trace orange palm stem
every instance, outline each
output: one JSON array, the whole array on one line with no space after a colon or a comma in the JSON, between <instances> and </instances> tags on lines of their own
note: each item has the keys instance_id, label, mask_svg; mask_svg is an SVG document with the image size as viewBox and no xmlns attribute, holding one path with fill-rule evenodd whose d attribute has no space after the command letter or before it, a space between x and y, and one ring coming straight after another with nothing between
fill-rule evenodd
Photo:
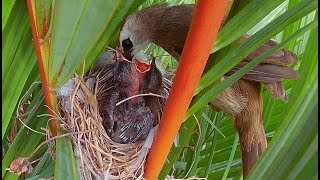
<instances>
[{"instance_id":1,"label":"orange palm stem","mask_svg":"<svg viewBox=\"0 0 320 180\"><path fill-rule=\"evenodd\" d=\"M45 72L42 58L41 53L39 40L37 31L35 19L34 14L32 8L32 4L31 0L27 0L27 4L28 12L30 20L31 27L33 40L35 45L36 52L38 65L40 73L42 84L42 86L44 93L46 105L48 106L48 114L52 115L53 117L54 113L53 110L52 112L53 106L52 101L50 93L50 89L48 85L48 81L47 81ZM50 123L51 132L53 136L56 136L57 134L57 127L56 122L55 120L51 120Z\"/></svg>"}]
</instances>

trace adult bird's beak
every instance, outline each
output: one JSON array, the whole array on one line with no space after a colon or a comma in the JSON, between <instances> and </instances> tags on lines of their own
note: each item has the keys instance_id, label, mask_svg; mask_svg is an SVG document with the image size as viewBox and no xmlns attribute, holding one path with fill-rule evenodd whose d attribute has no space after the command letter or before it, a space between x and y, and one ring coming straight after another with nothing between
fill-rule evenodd
<instances>
[{"instance_id":1,"label":"adult bird's beak","mask_svg":"<svg viewBox=\"0 0 320 180\"><path fill-rule=\"evenodd\" d=\"M133 57L131 53L132 53L132 48L129 49L125 48L122 50L124 51L123 55L127 60L132 61L132 57Z\"/></svg>"}]
</instances>

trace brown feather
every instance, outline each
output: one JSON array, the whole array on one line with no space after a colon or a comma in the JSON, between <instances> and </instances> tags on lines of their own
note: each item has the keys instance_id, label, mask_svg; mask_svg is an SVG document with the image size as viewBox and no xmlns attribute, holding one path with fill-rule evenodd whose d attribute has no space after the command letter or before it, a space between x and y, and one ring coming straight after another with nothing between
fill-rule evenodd
<instances>
[{"instance_id":1,"label":"brown feather","mask_svg":"<svg viewBox=\"0 0 320 180\"><path fill-rule=\"evenodd\" d=\"M263 60L262 63L264 63L282 66L289 66L296 62L298 59L298 58L295 54L284 48L280 49L281 50L276 51L272 54ZM259 56L271 48L276 46L279 44L278 43L272 40L269 40L246 57L243 61L248 62ZM238 43L241 44L251 36L247 34L245 34L239 39Z\"/></svg>"},{"instance_id":2,"label":"brown feather","mask_svg":"<svg viewBox=\"0 0 320 180\"><path fill-rule=\"evenodd\" d=\"M283 100L284 102L288 102L288 98L285 91L283 86L281 82L276 82L272 83L264 83L265 86L269 92L274 98Z\"/></svg>"},{"instance_id":3,"label":"brown feather","mask_svg":"<svg viewBox=\"0 0 320 180\"><path fill-rule=\"evenodd\" d=\"M239 134L242 155L242 159L243 175L245 179L250 170L258 159L267 146L267 141L266 139L262 121L262 108L261 85L260 83L244 80L238 80L237 85L239 90L239 94L247 97L247 101L246 106L240 113L234 116L235 118L234 122L236 129Z\"/></svg>"},{"instance_id":4,"label":"brown feather","mask_svg":"<svg viewBox=\"0 0 320 180\"><path fill-rule=\"evenodd\" d=\"M296 79L298 78L298 74L292 69L288 67L275 65L273 64L259 64L250 71L246 74L252 75L263 76L273 78L278 78L283 79L281 78L292 79ZM240 62L240 63L230 70L231 73L235 72L243 67L248 64L245 62ZM257 81L260 82L265 82L263 81Z\"/></svg>"}]
</instances>

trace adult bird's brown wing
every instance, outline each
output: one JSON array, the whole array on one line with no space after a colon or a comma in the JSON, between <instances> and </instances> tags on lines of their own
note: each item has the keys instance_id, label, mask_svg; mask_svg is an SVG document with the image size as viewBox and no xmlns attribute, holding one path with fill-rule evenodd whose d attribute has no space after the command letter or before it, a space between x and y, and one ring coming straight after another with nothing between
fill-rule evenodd
<instances>
[{"instance_id":1,"label":"adult bird's brown wing","mask_svg":"<svg viewBox=\"0 0 320 180\"><path fill-rule=\"evenodd\" d=\"M289 101L288 100L285 91L282 84L282 79L298 79L298 74L294 70L288 67L298 60L297 55L284 48L275 52L266 58L259 64L242 77L242 79L250 80L251 81L263 83L272 96L277 99L281 99L285 102ZM275 46L279 44L273 40L269 40L260 47L247 56L244 60L229 71L226 75L230 75L237 71L248 63L268 50ZM251 36L247 35L248 34L242 36L238 42L241 44Z\"/></svg>"}]
</instances>

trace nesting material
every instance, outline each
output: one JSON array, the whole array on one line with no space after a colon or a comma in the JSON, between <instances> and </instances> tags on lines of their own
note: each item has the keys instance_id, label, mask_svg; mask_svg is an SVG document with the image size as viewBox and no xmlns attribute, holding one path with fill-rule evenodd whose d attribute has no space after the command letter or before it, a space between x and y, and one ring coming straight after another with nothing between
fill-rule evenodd
<instances>
[{"instance_id":1,"label":"nesting material","mask_svg":"<svg viewBox=\"0 0 320 180\"><path fill-rule=\"evenodd\" d=\"M103 120L99 112L99 105L97 99L107 91L111 91L113 87L113 77L109 75L111 71L104 71L111 66L107 65L94 71L89 71L89 73L83 77L75 77L70 80L56 92L59 102L62 118L63 116L62 126L68 133L79 132L85 133L76 133L71 136L73 147L81 176L81 179L142 179L146 157L151 146L157 126L153 126L146 139L132 143L126 144L121 144L114 141L110 138L103 125ZM163 78L163 88L158 98L162 108L160 110L157 118L160 118L166 99L161 97L167 97L171 86L171 81L167 79Z\"/></svg>"}]
</instances>

